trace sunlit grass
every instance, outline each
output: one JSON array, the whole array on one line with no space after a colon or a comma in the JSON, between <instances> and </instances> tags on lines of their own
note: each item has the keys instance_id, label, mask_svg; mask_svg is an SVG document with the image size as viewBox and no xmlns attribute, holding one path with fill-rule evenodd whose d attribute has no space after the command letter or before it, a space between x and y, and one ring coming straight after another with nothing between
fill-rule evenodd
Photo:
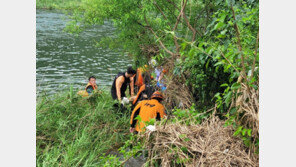
<instances>
[{"instance_id":1,"label":"sunlit grass","mask_svg":"<svg viewBox=\"0 0 296 167\"><path fill-rule=\"evenodd\" d=\"M122 115L115 109L113 107L114 102L107 90L88 99L83 98L76 95L76 90L69 89L71 90L55 94L55 95L49 98L44 96L37 99L36 118L36 140L37 166L100 166L100 156L118 148L129 138L129 133L128 129L129 125L129 119L130 111L128 111Z\"/></svg>"}]
</instances>

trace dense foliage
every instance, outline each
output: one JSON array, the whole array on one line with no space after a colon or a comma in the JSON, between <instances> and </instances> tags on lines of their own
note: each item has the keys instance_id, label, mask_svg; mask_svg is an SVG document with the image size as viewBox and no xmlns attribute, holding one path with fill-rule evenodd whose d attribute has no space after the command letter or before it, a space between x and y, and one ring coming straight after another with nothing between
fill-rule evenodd
<instances>
[{"instance_id":1,"label":"dense foliage","mask_svg":"<svg viewBox=\"0 0 296 167\"><path fill-rule=\"evenodd\" d=\"M115 0L84 0L76 9L70 12L72 20L66 28L69 32L79 32L89 25L102 24L107 21L112 22L117 29L117 34L97 42L99 47L120 48L134 57L134 66L138 67L147 64L149 60L154 59L169 71L166 77L167 84L166 99L166 107L173 108L180 105L183 109L173 109L173 115L183 120L185 116L200 115L197 122L201 122L206 117L214 113L222 120L226 120L225 126L232 125L235 130L234 135L240 137L252 152L258 152L259 136L259 119L258 115L259 109L259 55L258 51L259 31L259 0L240 0L236 1L230 0L225 1L219 0L215 1L203 0L126 0L119 1Z\"/></svg>"},{"instance_id":2,"label":"dense foliage","mask_svg":"<svg viewBox=\"0 0 296 167\"><path fill-rule=\"evenodd\" d=\"M257 103L259 99L258 95L259 61L258 47L259 13L259 2L255 0L224 1L190 0L163 0L157 1L147 0L141 1L127 0L121 1L111 0L85 0L72 16L73 21L68 28L70 30L81 30L85 26L96 24L102 24L107 20L112 21L117 29L117 37L108 37L99 42L103 45L111 47L121 47L126 52L134 56L135 62L135 66L140 66L146 64L151 58L155 59L169 70L169 74L167 76L169 85L167 97L171 99L170 104L177 104L181 102L185 107L189 107L191 104L195 103L197 107L204 108L210 107L216 105L221 118L227 118L238 121L236 122L242 126L237 126L233 121L234 126L239 129L258 128L257 124L258 110ZM251 110L254 121L242 121L242 117L250 110ZM245 105L250 102L250 98L255 99L252 109L248 109L242 106L243 104L237 101L243 101ZM257 129L253 139L258 140L258 133Z\"/></svg>"}]
</instances>

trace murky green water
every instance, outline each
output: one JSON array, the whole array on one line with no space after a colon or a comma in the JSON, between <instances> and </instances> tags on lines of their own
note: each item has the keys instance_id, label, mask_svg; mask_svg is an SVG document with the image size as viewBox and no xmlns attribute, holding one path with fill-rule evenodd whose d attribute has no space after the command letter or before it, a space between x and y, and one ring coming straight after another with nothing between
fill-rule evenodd
<instances>
[{"instance_id":1,"label":"murky green water","mask_svg":"<svg viewBox=\"0 0 296 167\"><path fill-rule=\"evenodd\" d=\"M103 37L113 35L115 30L110 23L106 22L105 25L93 27L83 32L77 37L73 35L63 32L63 30L67 22L65 14L57 11L41 10L37 10L36 17L36 71L37 93L46 91L47 94L52 94L63 89L67 89L71 84L75 88L83 89L87 82L88 77L92 75L96 76L98 86L104 86L111 85L113 78L118 71L126 70L127 66L131 65L132 61L127 55L123 55L119 52L108 49L99 48L95 46L95 41L99 41Z\"/></svg>"}]
</instances>

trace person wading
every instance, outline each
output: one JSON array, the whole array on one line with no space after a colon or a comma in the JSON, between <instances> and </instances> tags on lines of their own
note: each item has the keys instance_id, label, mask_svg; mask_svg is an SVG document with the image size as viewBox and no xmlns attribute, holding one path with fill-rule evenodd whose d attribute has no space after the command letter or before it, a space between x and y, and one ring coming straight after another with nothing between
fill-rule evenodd
<instances>
[{"instance_id":1,"label":"person wading","mask_svg":"<svg viewBox=\"0 0 296 167\"><path fill-rule=\"evenodd\" d=\"M130 128L130 132L132 133L136 133L145 131L145 122L149 122L151 119L156 118L154 119L159 120L162 118L166 115L164 106L161 103L163 99L163 96L161 92L157 91L153 93L151 97L151 100L144 100L138 103L136 107L134 109L131 116L130 124L131 124ZM139 114L140 120L140 121L136 119Z\"/></svg>"},{"instance_id":2,"label":"person wading","mask_svg":"<svg viewBox=\"0 0 296 167\"><path fill-rule=\"evenodd\" d=\"M128 84L130 88L130 92L129 90L131 96L134 96L134 76L136 73L136 72L132 67L128 67L127 71L125 72L119 72L115 78L114 79L111 89L111 93L112 97L114 100L117 99L121 102L122 98L125 97L126 97L125 91L126 91Z\"/></svg>"},{"instance_id":3,"label":"person wading","mask_svg":"<svg viewBox=\"0 0 296 167\"><path fill-rule=\"evenodd\" d=\"M96 78L94 76L90 76L92 77L89 77L88 81L89 79L89 81L85 89L85 91L89 94L91 94L93 91L98 89L97 85L96 84Z\"/></svg>"},{"instance_id":4,"label":"person wading","mask_svg":"<svg viewBox=\"0 0 296 167\"><path fill-rule=\"evenodd\" d=\"M78 91L77 95L78 94L82 96L82 97L86 97L90 96L93 92L98 90L98 87L96 83L96 78L94 76L90 76L88 80L89 81L85 88L85 90Z\"/></svg>"}]
</instances>

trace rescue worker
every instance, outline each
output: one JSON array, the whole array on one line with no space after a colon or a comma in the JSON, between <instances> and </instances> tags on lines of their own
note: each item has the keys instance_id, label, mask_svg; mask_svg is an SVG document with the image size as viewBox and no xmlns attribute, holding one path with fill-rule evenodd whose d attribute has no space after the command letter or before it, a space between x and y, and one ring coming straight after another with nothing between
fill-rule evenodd
<instances>
[{"instance_id":1,"label":"rescue worker","mask_svg":"<svg viewBox=\"0 0 296 167\"><path fill-rule=\"evenodd\" d=\"M144 100L138 103L132 113L130 123L131 124L130 128L130 132L132 133L136 133L145 131L145 122L149 122L151 119L156 118L154 119L159 120L162 118L166 115L164 106L161 103L162 99L163 101L163 96L161 92L157 91L153 93L151 97L151 100ZM140 121L136 119L139 114L139 116L141 121Z\"/></svg>"},{"instance_id":2,"label":"rescue worker","mask_svg":"<svg viewBox=\"0 0 296 167\"><path fill-rule=\"evenodd\" d=\"M125 97L126 97L125 91L126 91L128 84L130 88L130 95L133 96L134 96L134 77L136 73L136 72L132 67L128 67L127 71L125 72L119 72L115 78L114 79L111 89L111 93L112 97L114 100L117 99L121 102L122 98Z\"/></svg>"},{"instance_id":3,"label":"rescue worker","mask_svg":"<svg viewBox=\"0 0 296 167\"><path fill-rule=\"evenodd\" d=\"M96 78L94 76L90 76L88 80L89 80L89 81L85 89L88 94L91 94L93 91L98 89L97 85L96 84Z\"/></svg>"},{"instance_id":4,"label":"rescue worker","mask_svg":"<svg viewBox=\"0 0 296 167\"><path fill-rule=\"evenodd\" d=\"M139 91L140 87L144 84L144 80L143 75L144 73L148 72L148 65L145 65L142 67L137 68L137 72L135 78L135 89L136 93Z\"/></svg>"},{"instance_id":5,"label":"rescue worker","mask_svg":"<svg viewBox=\"0 0 296 167\"><path fill-rule=\"evenodd\" d=\"M133 100L132 104L134 108L135 106L138 102L143 100L150 99L150 98L152 94L155 90L154 86L150 84L151 79L151 75L150 77L149 73L145 72L146 73L143 73L144 82L141 86L137 94Z\"/></svg>"}]
</instances>

